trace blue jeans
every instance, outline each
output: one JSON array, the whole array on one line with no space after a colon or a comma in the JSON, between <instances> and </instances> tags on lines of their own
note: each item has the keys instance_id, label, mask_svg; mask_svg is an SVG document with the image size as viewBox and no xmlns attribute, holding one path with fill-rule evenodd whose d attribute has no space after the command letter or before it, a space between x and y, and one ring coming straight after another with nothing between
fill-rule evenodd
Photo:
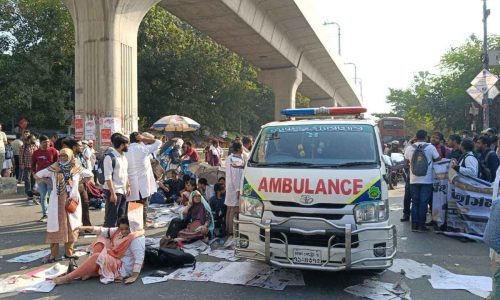
<instances>
[{"instance_id":1,"label":"blue jeans","mask_svg":"<svg viewBox=\"0 0 500 300\"><path fill-rule=\"evenodd\" d=\"M47 216L48 201L47 201L52 189L51 185L49 185L45 183L40 182L39 184L38 182L38 191L40 194L40 201L42 210L42 214L43 216Z\"/></svg>"},{"instance_id":2,"label":"blue jeans","mask_svg":"<svg viewBox=\"0 0 500 300\"><path fill-rule=\"evenodd\" d=\"M424 226L426 222L427 207L432 195L433 189L433 184L410 184L411 203L412 203L411 211L411 215L412 223L420 226Z\"/></svg>"}]
</instances>

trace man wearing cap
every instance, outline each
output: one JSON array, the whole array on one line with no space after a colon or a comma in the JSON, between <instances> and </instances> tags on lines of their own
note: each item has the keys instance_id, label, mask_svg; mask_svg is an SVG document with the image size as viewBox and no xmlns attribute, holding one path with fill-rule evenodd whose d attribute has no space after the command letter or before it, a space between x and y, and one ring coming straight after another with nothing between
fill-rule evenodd
<instances>
[{"instance_id":1,"label":"man wearing cap","mask_svg":"<svg viewBox=\"0 0 500 300\"><path fill-rule=\"evenodd\" d=\"M130 183L131 192L127 199L128 202L132 201L136 201L143 204L143 211L144 225L146 221L147 211L150 196L157 190L157 187L151 163L152 154L157 153L161 145L161 141L154 138L154 136L148 133L134 132L130 134L130 141L131 143L128 150L125 154L128 161L128 179Z\"/></svg>"}]
</instances>

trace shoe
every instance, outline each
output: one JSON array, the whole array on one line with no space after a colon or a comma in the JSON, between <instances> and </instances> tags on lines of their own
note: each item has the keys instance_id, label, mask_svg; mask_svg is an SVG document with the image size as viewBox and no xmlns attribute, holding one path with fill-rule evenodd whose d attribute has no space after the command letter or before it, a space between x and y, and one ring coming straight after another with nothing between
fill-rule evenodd
<instances>
[{"instance_id":1,"label":"shoe","mask_svg":"<svg viewBox=\"0 0 500 300\"><path fill-rule=\"evenodd\" d=\"M404 214L403 216L404 217L399 220L402 222L408 222L410 220L410 216L408 214Z\"/></svg>"},{"instance_id":2,"label":"shoe","mask_svg":"<svg viewBox=\"0 0 500 300\"><path fill-rule=\"evenodd\" d=\"M32 199L28 199L30 200L27 200L27 205L32 206L34 206L34 203Z\"/></svg>"},{"instance_id":3,"label":"shoe","mask_svg":"<svg viewBox=\"0 0 500 300\"><path fill-rule=\"evenodd\" d=\"M417 232L419 228L417 224L412 224L411 232L412 231L413 232Z\"/></svg>"},{"instance_id":4,"label":"shoe","mask_svg":"<svg viewBox=\"0 0 500 300\"><path fill-rule=\"evenodd\" d=\"M47 216L45 215L43 215L39 221L45 223L47 222Z\"/></svg>"},{"instance_id":5,"label":"shoe","mask_svg":"<svg viewBox=\"0 0 500 300\"><path fill-rule=\"evenodd\" d=\"M435 221L431 221L427 223L424 224L427 226L434 226L435 225Z\"/></svg>"},{"instance_id":6,"label":"shoe","mask_svg":"<svg viewBox=\"0 0 500 300\"><path fill-rule=\"evenodd\" d=\"M40 205L40 204L39 200L35 197L33 199L33 203L36 205Z\"/></svg>"},{"instance_id":7,"label":"shoe","mask_svg":"<svg viewBox=\"0 0 500 300\"><path fill-rule=\"evenodd\" d=\"M423 225L422 227L422 225L418 227L418 232L429 232L430 230L427 226Z\"/></svg>"}]
</instances>

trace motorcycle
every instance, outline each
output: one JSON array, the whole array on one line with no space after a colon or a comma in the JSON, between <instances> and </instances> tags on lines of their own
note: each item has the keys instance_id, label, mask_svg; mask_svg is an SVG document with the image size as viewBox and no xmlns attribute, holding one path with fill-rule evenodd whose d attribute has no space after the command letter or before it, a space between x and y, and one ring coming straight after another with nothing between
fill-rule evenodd
<instances>
[{"instance_id":1,"label":"motorcycle","mask_svg":"<svg viewBox=\"0 0 500 300\"><path fill-rule=\"evenodd\" d=\"M406 179L405 166L405 159L403 154L401 153L391 153L390 160L391 160L391 164L389 167L388 173L389 177L389 189L394 189L400 181L406 182L407 178Z\"/></svg>"}]
</instances>

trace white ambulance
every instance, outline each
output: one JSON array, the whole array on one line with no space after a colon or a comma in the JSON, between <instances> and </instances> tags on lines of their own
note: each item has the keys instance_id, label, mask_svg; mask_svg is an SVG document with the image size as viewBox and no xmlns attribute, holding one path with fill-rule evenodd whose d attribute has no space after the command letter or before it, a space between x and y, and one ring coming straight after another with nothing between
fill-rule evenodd
<instances>
[{"instance_id":1,"label":"white ambulance","mask_svg":"<svg viewBox=\"0 0 500 300\"><path fill-rule=\"evenodd\" d=\"M343 107L323 108L289 109L281 111L289 120L269 123L263 126L245 168L241 191L239 220L235 220L235 250L238 257L260 260L276 266L300 269L336 271L354 269L384 269L390 267L396 252L396 228L389 223L388 188L385 164L379 132L375 122L361 118L366 109L361 107Z\"/></svg>"}]
</instances>

